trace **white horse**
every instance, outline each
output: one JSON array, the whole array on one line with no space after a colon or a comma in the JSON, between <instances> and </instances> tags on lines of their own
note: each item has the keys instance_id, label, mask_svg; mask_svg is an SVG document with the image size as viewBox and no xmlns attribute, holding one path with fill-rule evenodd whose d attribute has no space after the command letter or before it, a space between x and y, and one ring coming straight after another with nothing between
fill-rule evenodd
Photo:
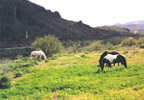
<instances>
[{"instance_id":1,"label":"white horse","mask_svg":"<svg viewBox=\"0 0 144 100\"><path fill-rule=\"evenodd\" d=\"M44 52L40 50L41 51L32 51L31 54L32 58L36 58L34 57L37 56L39 57L39 61L43 55L44 59L46 59L47 58Z\"/></svg>"}]
</instances>

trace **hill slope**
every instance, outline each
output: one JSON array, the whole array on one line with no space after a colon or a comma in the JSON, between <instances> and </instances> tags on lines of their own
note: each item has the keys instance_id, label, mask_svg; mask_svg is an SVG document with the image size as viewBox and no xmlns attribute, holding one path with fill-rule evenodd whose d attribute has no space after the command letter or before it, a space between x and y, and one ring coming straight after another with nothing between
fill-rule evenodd
<instances>
[{"instance_id":1,"label":"hill slope","mask_svg":"<svg viewBox=\"0 0 144 100\"><path fill-rule=\"evenodd\" d=\"M50 10L46 10L46 9L27 0L0 0L0 47L6 47L21 46L30 45L31 43L35 38L36 37L43 36L49 34L55 35L56 36L61 40L85 40L102 38L116 36L130 36L132 35L128 32L122 33L124 32L120 32L105 30L101 29L93 28L87 25L82 23L82 21L76 22L70 21L63 19L59 13L60 12L51 12Z\"/></svg>"}]
</instances>

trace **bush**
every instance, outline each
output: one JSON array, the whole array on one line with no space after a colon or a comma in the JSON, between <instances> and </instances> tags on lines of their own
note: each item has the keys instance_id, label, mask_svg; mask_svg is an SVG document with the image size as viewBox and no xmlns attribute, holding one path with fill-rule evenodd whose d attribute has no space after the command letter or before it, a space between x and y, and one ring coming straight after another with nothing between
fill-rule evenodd
<instances>
[{"instance_id":1,"label":"bush","mask_svg":"<svg viewBox=\"0 0 144 100\"><path fill-rule=\"evenodd\" d=\"M22 73L24 72L18 71L15 73L15 77L20 77L24 74Z\"/></svg>"},{"instance_id":2,"label":"bush","mask_svg":"<svg viewBox=\"0 0 144 100\"><path fill-rule=\"evenodd\" d=\"M137 40L136 40L132 38L128 39L126 39L121 42L121 46L129 46L129 47L133 46L137 44Z\"/></svg>"},{"instance_id":3,"label":"bush","mask_svg":"<svg viewBox=\"0 0 144 100\"><path fill-rule=\"evenodd\" d=\"M0 88L6 88L10 86L11 78L9 74L7 74L9 69L8 66L6 66L2 64L0 66Z\"/></svg>"},{"instance_id":4,"label":"bush","mask_svg":"<svg viewBox=\"0 0 144 100\"><path fill-rule=\"evenodd\" d=\"M144 43L140 45L140 48L144 48Z\"/></svg>"},{"instance_id":5,"label":"bush","mask_svg":"<svg viewBox=\"0 0 144 100\"><path fill-rule=\"evenodd\" d=\"M105 44L102 45L104 46L106 50L112 50L116 49L116 46L115 46L109 42L108 42Z\"/></svg>"},{"instance_id":6,"label":"bush","mask_svg":"<svg viewBox=\"0 0 144 100\"><path fill-rule=\"evenodd\" d=\"M112 37L114 38L103 39L101 43L101 44L105 44L109 43L115 46L116 45L122 44L121 43L123 39L124 41L125 37Z\"/></svg>"},{"instance_id":7,"label":"bush","mask_svg":"<svg viewBox=\"0 0 144 100\"><path fill-rule=\"evenodd\" d=\"M136 44L140 45L144 44L144 37L141 37L138 39L138 43Z\"/></svg>"},{"instance_id":8,"label":"bush","mask_svg":"<svg viewBox=\"0 0 144 100\"><path fill-rule=\"evenodd\" d=\"M62 49L63 47L61 43L58 39L59 38L49 35L47 36L45 36L40 38L36 38L36 39L32 44L33 47L39 50L43 50L41 51L45 52L45 54L49 57L53 55L51 54L59 53Z\"/></svg>"},{"instance_id":9,"label":"bush","mask_svg":"<svg viewBox=\"0 0 144 100\"><path fill-rule=\"evenodd\" d=\"M83 51L83 49L91 43L91 40L87 41L83 41L85 40L81 41L64 41L63 44L64 48L65 46L65 51L68 53L75 53Z\"/></svg>"},{"instance_id":10,"label":"bush","mask_svg":"<svg viewBox=\"0 0 144 100\"><path fill-rule=\"evenodd\" d=\"M123 54L128 54L128 51L125 50L124 52L123 50Z\"/></svg>"},{"instance_id":11,"label":"bush","mask_svg":"<svg viewBox=\"0 0 144 100\"><path fill-rule=\"evenodd\" d=\"M6 88L10 87L11 83L11 79L10 75L6 74L1 74L0 77L0 88Z\"/></svg>"},{"instance_id":12,"label":"bush","mask_svg":"<svg viewBox=\"0 0 144 100\"><path fill-rule=\"evenodd\" d=\"M8 70L11 69L7 66L2 64L1 66L0 64L0 74L4 73L8 73Z\"/></svg>"},{"instance_id":13,"label":"bush","mask_svg":"<svg viewBox=\"0 0 144 100\"><path fill-rule=\"evenodd\" d=\"M91 44L85 49L88 51L97 51L102 49L102 46L100 42L95 42Z\"/></svg>"}]
</instances>

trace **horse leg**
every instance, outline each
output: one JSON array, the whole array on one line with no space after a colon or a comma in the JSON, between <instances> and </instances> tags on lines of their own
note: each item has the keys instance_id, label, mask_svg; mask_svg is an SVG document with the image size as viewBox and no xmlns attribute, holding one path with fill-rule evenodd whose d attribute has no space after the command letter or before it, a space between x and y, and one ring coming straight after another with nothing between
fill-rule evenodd
<instances>
[{"instance_id":1,"label":"horse leg","mask_svg":"<svg viewBox=\"0 0 144 100\"><path fill-rule=\"evenodd\" d=\"M115 67L115 62L114 65Z\"/></svg>"},{"instance_id":2,"label":"horse leg","mask_svg":"<svg viewBox=\"0 0 144 100\"><path fill-rule=\"evenodd\" d=\"M33 58L35 61L37 58L36 54Z\"/></svg>"},{"instance_id":3,"label":"horse leg","mask_svg":"<svg viewBox=\"0 0 144 100\"><path fill-rule=\"evenodd\" d=\"M111 64L108 60L107 64L108 62L109 71L111 71Z\"/></svg>"},{"instance_id":4,"label":"horse leg","mask_svg":"<svg viewBox=\"0 0 144 100\"><path fill-rule=\"evenodd\" d=\"M111 71L111 63L109 66L109 71Z\"/></svg>"},{"instance_id":5,"label":"horse leg","mask_svg":"<svg viewBox=\"0 0 144 100\"><path fill-rule=\"evenodd\" d=\"M30 59L33 60L33 56L31 54Z\"/></svg>"},{"instance_id":6,"label":"horse leg","mask_svg":"<svg viewBox=\"0 0 144 100\"><path fill-rule=\"evenodd\" d=\"M41 56L43 55L40 55L39 60L41 60Z\"/></svg>"},{"instance_id":7,"label":"horse leg","mask_svg":"<svg viewBox=\"0 0 144 100\"><path fill-rule=\"evenodd\" d=\"M111 64L109 60L104 60L104 65L106 62L106 66L107 64L109 68L109 72L111 69Z\"/></svg>"},{"instance_id":8,"label":"horse leg","mask_svg":"<svg viewBox=\"0 0 144 100\"><path fill-rule=\"evenodd\" d=\"M104 64L101 68L102 72L104 68Z\"/></svg>"},{"instance_id":9,"label":"horse leg","mask_svg":"<svg viewBox=\"0 0 144 100\"><path fill-rule=\"evenodd\" d=\"M35 56L33 54L31 57L33 61L35 57Z\"/></svg>"}]
</instances>

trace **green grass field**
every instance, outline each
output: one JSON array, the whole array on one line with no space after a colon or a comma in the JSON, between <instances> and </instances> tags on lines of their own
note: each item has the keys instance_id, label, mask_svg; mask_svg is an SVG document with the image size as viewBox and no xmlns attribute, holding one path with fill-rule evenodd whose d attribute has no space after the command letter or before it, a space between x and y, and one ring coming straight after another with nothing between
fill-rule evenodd
<instances>
[{"instance_id":1,"label":"green grass field","mask_svg":"<svg viewBox=\"0 0 144 100\"><path fill-rule=\"evenodd\" d=\"M28 74L24 75L23 77L15 78L13 80L11 87L6 89L0 89L0 100L144 100L144 50L131 50L127 51L118 51L126 56L128 66L127 70L124 66L117 66L117 65L112 67L112 71L108 71L107 67L104 68L104 71L101 71L99 67L97 67L99 58L102 53L103 52L99 52L83 53L66 55L58 58L54 60L50 60L46 62L41 61L39 64L32 67L27 68Z\"/></svg>"}]
</instances>

